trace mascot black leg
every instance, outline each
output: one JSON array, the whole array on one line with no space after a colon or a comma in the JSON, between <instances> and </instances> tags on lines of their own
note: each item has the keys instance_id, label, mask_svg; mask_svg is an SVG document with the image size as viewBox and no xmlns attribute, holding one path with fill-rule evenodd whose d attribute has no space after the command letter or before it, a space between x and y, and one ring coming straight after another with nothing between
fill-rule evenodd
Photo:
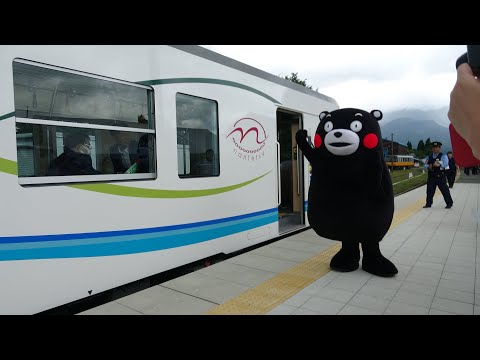
<instances>
[{"instance_id":1,"label":"mascot black leg","mask_svg":"<svg viewBox=\"0 0 480 360\"><path fill-rule=\"evenodd\" d=\"M398 273L398 270L392 262L386 258L381 254L378 241L373 243L362 243L363 258L362 261L362 269L365 271L378 276L385 277L391 277Z\"/></svg>"},{"instance_id":2,"label":"mascot black leg","mask_svg":"<svg viewBox=\"0 0 480 360\"><path fill-rule=\"evenodd\" d=\"M359 242L351 241L342 241L342 247L340 251L331 258L330 267L334 270L342 272L350 272L358 269L359 265L360 253L359 246Z\"/></svg>"}]
</instances>

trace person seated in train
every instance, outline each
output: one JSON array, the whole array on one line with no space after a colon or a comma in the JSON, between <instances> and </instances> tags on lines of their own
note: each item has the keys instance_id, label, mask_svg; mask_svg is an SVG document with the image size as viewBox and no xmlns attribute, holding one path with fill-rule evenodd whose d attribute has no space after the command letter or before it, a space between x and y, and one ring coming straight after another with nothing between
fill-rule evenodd
<instances>
[{"instance_id":1,"label":"person seated in train","mask_svg":"<svg viewBox=\"0 0 480 360\"><path fill-rule=\"evenodd\" d=\"M136 161L137 165L136 173L146 173L153 172L153 170L150 170L150 156L153 156L152 152L153 150L153 134L143 134L140 138L138 144L135 163Z\"/></svg>"},{"instance_id":2,"label":"person seated in train","mask_svg":"<svg viewBox=\"0 0 480 360\"><path fill-rule=\"evenodd\" d=\"M64 152L52 161L47 172L47 176L53 176L58 175L62 176L73 175L89 175L98 174L102 173L98 171L92 166L91 149L90 139L88 135L80 133L73 133L66 136L64 146Z\"/></svg>"},{"instance_id":3,"label":"person seated in train","mask_svg":"<svg viewBox=\"0 0 480 360\"><path fill-rule=\"evenodd\" d=\"M213 161L215 156L214 150L212 149L207 149L205 153L205 158L203 159L197 164L196 169L196 174L199 175L213 175L214 173Z\"/></svg>"},{"instance_id":4,"label":"person seated in train","mask_svg":"<svg viewBox=\"0 0 480 360\"><path fill-rule=\"evenodd\" d=\"M112 162L114 170L113 169L114 173L121 174L125 173L125 171L131 167L135 162L137 150L137 142L132 139L132 134L128 132L122 131L113 130L109 133L111 133L115 140L114 144L110 146L109 150L110 158ZM127 125L122 124L123 127Z\"/></svg>"}]
</instances>

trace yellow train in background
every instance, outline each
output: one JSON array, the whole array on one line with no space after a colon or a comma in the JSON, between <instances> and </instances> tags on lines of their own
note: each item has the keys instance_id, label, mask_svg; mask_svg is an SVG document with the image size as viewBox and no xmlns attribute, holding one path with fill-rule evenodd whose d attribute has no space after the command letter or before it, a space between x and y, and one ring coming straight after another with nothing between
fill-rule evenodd
<instances>
[{"instance_id":1,"label":"yellow train in background","mask_svg":"<svg viewBox=\"0 0 480 360\"><path fill-rule=\"evenodd\" d=\"M411 168L415 166L414 156L410 155L393 155L393 168L401 169L406 168ZM392 156L388 154L385 158L386 165L390 168L392 167Z\"/></svg>"}]
</instances>

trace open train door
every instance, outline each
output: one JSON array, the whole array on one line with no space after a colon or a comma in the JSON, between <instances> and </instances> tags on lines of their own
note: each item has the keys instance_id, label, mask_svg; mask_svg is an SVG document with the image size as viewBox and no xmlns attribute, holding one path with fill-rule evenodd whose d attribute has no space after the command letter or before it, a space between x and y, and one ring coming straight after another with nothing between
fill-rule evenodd
<instances>
[{"instance_id":1,"label":"open train door","mask_svg":"<svg viewBox=\"0 0 480 360\"><path fill-rule=\"evenodd\" d=\"M296 132L302 127L302 114L293 112L282 109L277 109L277 175L278 179L277 184L279 224L279 234L284 233L301 228L305 225L303 200L304 196L303 165L303 158L298 156L299 152L295 138Z\"/></svg>"}]
</instances>

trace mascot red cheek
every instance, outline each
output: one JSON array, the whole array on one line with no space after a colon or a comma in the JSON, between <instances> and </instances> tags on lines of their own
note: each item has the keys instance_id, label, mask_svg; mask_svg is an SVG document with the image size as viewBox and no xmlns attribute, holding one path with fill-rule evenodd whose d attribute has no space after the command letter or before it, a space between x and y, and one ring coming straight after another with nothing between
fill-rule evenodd
<instances>
[{"instance_id":1,"label":"mascot red cheek","mask_svg":"<svg viewBox=\"0 0 480 360\"><path fill-rule=\"evenodd\" d=\"M319 115L320 121L314 137L314 148L307 142L307 130L299 130L296 135L296 140L303 154L312 166L312 174L308 197L308 218L310 225L318 235L333 240L341 241L343 247L331 260L330 267L335 270L345 272L358 270L360 258L360 243L363 254L362 269L372 274L385 277L392 277L399 272L394 264L381 254L379 244L391 226L394 210L393 188L389 172L383 157L382 137L378 122L384 116L380 110L367 111L351 108L346 108L328 112L323 112Z\"/></svg>"}]
</instances>

